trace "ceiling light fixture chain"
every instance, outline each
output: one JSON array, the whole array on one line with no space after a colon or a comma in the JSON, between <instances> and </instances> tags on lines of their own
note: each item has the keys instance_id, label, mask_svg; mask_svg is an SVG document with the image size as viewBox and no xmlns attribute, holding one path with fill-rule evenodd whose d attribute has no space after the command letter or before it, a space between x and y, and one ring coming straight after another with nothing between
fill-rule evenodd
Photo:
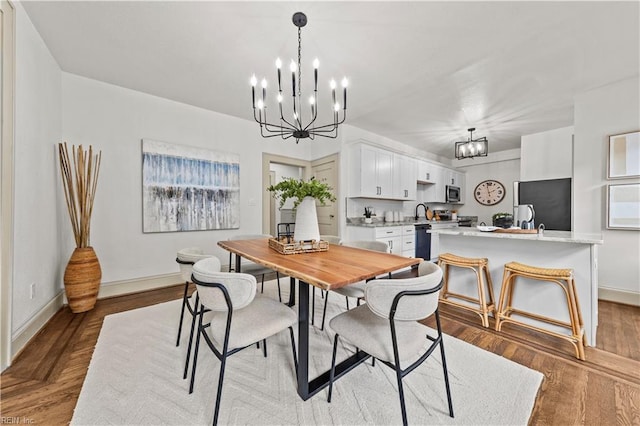
<instances>
[{"instance_id":1,"label":"ceiling light fixture chain","mask_svg":"<svg viewBox=\"0 0 640 426\"><path fill-rule=\"evenodd\" d=\"M314 140L316 135L335 139L338 134L338 126L344 122L346 118L347 86L348 82L346 78L342 79L343 95L343 103L342 107L336 100L336 82L332 79L330 83L332 101L331 106L332 110L333 122L319 126L314 125L318 114L318 73L319 63L318 59L313 60L314 74L314 87L313 94L309 99L311 114L309 122L304 126L302 103L301 29L308 22L305 14L299 11L293 15L292 20L294 24L298 29L298 56L297 65L292 59L290 65L292 84L292 107L294 119L292 123L284 118L283 109L284 102L281 78L281 69L282 63L279 57L276 62L278 85L277 99L280 115L278 124L269 123L267 119L267 81L263 78L261 82L262 90L262 97L256 100L255 92L257 81L255 74L251 77L252 95L252 103L254 118L260 125L261 135L266 138L280 136L283 140L294 136L297 144L300 139L308 138ZM296 79L296 65L297 67L297 82Z\"/></svg>"}]
</instances>

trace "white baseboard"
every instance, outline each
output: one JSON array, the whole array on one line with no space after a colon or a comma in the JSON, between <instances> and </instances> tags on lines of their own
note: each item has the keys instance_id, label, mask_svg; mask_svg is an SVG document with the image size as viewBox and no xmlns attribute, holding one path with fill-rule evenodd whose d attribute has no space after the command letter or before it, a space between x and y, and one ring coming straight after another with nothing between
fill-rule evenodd
<instances>
[{"instance_id":1,"label":"white baseboard","mask_svg":"<svg viewBox=\"0 0 640 426\"><path fill-rule=\"evenodd\" d=\"M98 297L100 299L128 294L181 284L182 282L181 274L177 272L175 273L104 283L101 284ZM63 290L57 295L38 312L32 318L28 323L15 332L11 346L12 360L25 346L59 310L67 301ZM222 270L228 270L228 266L224 266Z\"/></svg>"},{"instance_id":2,"label":"white baseboard","mask_svg":"<svg viewBox=\"0 0 640 426\"><path fill-rule=\"evenodd\" d=\"M177 273L166 274L127 280L117 281L106 283L102 283L99 290L98 299L100 299L128 294L160 288L183 283L180 272L175 272Z\"/></svg>"},{"instance_id":3,"label":"white baseboard","mask_svg":"<svg viewBox=\"0 0 640 426\"><path fill-rule=\"evenodd\" d=\"M640 293L612 288L600 286L598 289L598 298L603 300L626 304L636 306L640 306Z\"/></svg>"},{"instance_id":4,"label":"white baseboard","mask_svg":"<svg viewBox=\"0 0 640 426\"><path fill-rule=\"evenodd\" d=\"M38 312L34 314L30 321L15 332L11 346L12 358L13 360L25 346L60 309L63 305L64 299L64 290L57 295Z\"/></svg>"}]
</instances>

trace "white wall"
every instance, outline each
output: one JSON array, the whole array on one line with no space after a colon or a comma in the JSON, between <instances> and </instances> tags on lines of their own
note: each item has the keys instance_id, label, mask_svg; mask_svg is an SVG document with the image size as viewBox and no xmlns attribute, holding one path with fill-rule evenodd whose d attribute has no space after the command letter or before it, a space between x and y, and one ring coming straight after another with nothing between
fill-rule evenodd
<instances>
[{"instance_id":1,"label":"white wall","mask_svg":"<svg viewBox=\"0 0 640 426\"><path fill-rule=\"evenodd\" d=\"M226 239L233 234L262 233L262 196L265 189L261 182L263 152L309 160L309 144L261 138L255 123L70 74L62 73L63 101L63 135L70 143L92 145L103 152L101 173L99 179L92 222L91 241L100 260L103 272L103 286L113 282L176 272L175 253L182 247L199 246L217 255L224 265L228 262L227 253L217 247L217 241ZM141 193L141 141L145 138L238 154L240 158L241 206L240 229L230 230L148 234L142 234ZM65 229L65 234L71 239L70 229Z\"/></svg>"},{"instance_id":2,"label":"white wall","mask_svg":"<svg viewBox=\"0 0 640 426\"><path fill-rule=\"evenodd\" d=\"M15 192L14 207L14 251L12 301L12 333L13 339L35 315L62 290L60 281L67 254L61 254L59 248L59 233L58 198L62 196L57 161L56 145L62 138L61 113L60 109L62 93L61 82L61 71L20 3L15 1L16 15L15 38L16 46L14 187ZM32 282L36 284L35 297L30 299L30 286Z\"/></svg>"},{"instance_id":3,"label":"white wall","mask_svg":"<svg viewBox=\"0 0 640 426\"><path fill-rule=\"evenodd\" d=\"M573 167L573 141L574 127L570 126L529 135L523 135L521 139L521 157L527 161L521 161L520 176L520 180L524 181L541 180L568 178L572 177Z\"/></svg>"},{"instance_id":4,"label":"white wall","mask_svg":"<svg viewBox=\"0 0 640 426\"><path fill-rule=\"evenodd\" d=\"M489 153L487 157L470 160L462 160L464 165L458 168L466 172L466 179L464 199L466 203L459 208L458 215L469 216L478 216L478 223L484 222L488 225L492 225L492 216L496 213L513 213L513 182L520 180L520 150L515 149L496 153ZM489 179L496 180L504 185L506 192L505 198L499 203L493 206L484 206L474 200L474 190L479 183Z\"/></svg>"},{"instance_id":5,"label":"white wall","mask_svg":"<svg viewBox=\"0 0 640 426\"><path fill-rule=\"evenodd\" d=\"M606 184L639 182L639 179L606 180L606 168L608 141L608 135L640 130L640 77L635 77L589 91L578 96L575 103L574 196L574 227L577 232L595 232L603 234L604 243L599 250L599 285L601 289L612 289L629 293L631 300L640 301L640 231L606 230Z\"/></svg>"}]
</instances>

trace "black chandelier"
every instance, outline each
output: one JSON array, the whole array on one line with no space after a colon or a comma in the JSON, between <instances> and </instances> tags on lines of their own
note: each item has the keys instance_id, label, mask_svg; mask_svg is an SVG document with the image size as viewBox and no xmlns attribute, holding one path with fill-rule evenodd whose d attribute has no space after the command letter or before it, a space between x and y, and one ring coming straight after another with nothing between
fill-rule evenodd
<instances>
[{"instance_id":1,"label":"black chandelier","mask_svg":"<svg viewBox=\"0 0 640 426\"><path fill-rule=\"evenodd\" d=\"M283 109L284 97L281 82L281 69L282 63L279 57L276 61L278 88L277 99L279 111L279 124L269 123L267 117L267 81L263 78L261 82L262 90L262 97L257 99L255 93L257 81L255 74L251 77L253 114L255 119L260 125L261 135L266 138L279 136L283 139L294 137L298 143L300 139L308 138L312 140L317 136L336 138L338 134L338 126L344 122L346 117L347 97L347 88L348 82L346 78L342 79L343 95L343 105L336 101L336 82L332 79L330 83L332 94L332 106L333 123L317 126L315 124L318 112L318 72L319 62L317 58L313 61L314 73L314 90L309 99L311 113L308 123L304 123L302 110L301 77L301 28L307 24L307 16L301 12L296 12L292 18L293 23L298 29L298 55L297 66L293 59L290 64L292 87L292 119L284 118ZM296 80L296 69L298 73Z\"/></svg>"},{"instance_id":2,"label":"black chandelier","mask_svg":"<svg viewBox=\"0 0 640 426\"><path fill-rule=\"evenodd\" d=\"M488 152L488 141L486 137L479 138L477 139L473 139L473 131L477 130L474 128L469 128L470 135L469 140L465 141L455 142L455 156L457 159L461 159L479 157L483 157L487 156Z\"/></svg>"}]
</instances>

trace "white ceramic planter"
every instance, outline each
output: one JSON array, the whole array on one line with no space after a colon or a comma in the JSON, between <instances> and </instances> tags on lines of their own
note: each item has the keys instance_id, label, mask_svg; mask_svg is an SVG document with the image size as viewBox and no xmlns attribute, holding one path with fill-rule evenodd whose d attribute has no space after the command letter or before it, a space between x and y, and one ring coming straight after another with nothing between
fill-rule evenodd
<instances>
[{"instance_id":1,"label":"white ceramic planter","mask_svg":"<svg viewBox=\"0 0 640 426\"><path fill-rule=\"evenodd\" d=\"M295 241L307 241L311 240L320 241L320 236L317 217L315 198L311 197L305 197L298 206L296 210L296 219L294 237Z\"/></svg>"}]
</instances>

